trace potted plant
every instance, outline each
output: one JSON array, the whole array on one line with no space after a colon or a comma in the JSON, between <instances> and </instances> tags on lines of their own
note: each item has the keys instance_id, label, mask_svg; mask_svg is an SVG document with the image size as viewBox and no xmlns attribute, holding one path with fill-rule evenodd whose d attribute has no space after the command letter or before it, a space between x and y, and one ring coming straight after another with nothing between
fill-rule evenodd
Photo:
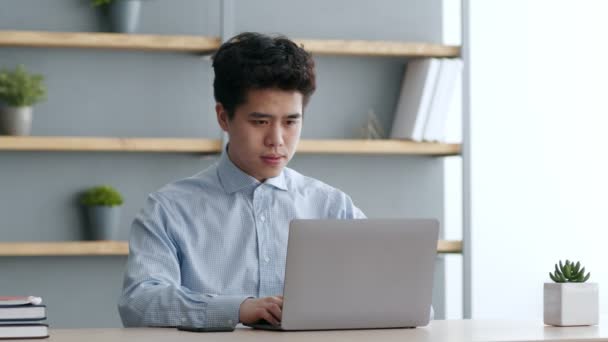
<instances>
[{"instance_id":1,"label":"potted plant","mask_svg":"<svg viewBox=\"0 0 608 342\"><path fill-rule=\"evenodd\" d=\"M590 277L590 273L585 274L585 268L581 266L580 262L573 263L568 260L563 264L561 260L555 266L555 272L548 274L554 283L544 283L544 323L549 325L560 326L572 326L593 325L598 324L599 314L599 304L598 287L597 283L585 283Z\"/></svg>"},{"instance_id":2,"label":"potted plant","mask_svg":"<svg viewBox=\"0 0 608 342\"><path fill-rule=\"evenodd\" d=\"M45 99L46 97L46 88L43 82L43 76L36 74L29 74L23 65L18 65L14 71L3 69L0 73L0 135L16 135L20 136L29 135L31 131L32 117L32 105Z\"/></svg>"},{"instance_id":3,"label":"potted plant","mask_svg":"<svg viewBox=\"0 0 608 342\"><path fill-rule=\"evenodd\" d=\"M92 5L95 7L99 7L103 10L109 21L110 27L112 31L122 33L132 33L136 32L138 26L141 9L141 0L91 0Z\"/></svg>"},{"instance_id":4,"label":"potted plant","mask_svg":"<svg viewBox=\"0 0 608 342\"><path fill-rule=\"evenodd\" d=\"M93 240L115 240L117 235L120 217L120 208L123 203L123 199L120 193L110 186L97 186L87 190L81 197L81 204L85 206L85 212L88 222L88 226L89 237Z\"/></svg>"}]
</instances>

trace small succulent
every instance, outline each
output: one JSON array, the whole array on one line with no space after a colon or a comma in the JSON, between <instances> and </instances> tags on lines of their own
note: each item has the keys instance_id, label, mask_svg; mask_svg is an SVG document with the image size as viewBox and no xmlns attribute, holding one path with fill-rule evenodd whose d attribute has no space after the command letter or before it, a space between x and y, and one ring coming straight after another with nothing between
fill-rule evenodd
<instances>
[{"instance_id":1,"label":"small succulent","mask_svg":"<svg viewBox=\"0 0 608 342\"><path fill-rule=\"evenodd\" d=\"M581 265L580 262L575 263L568 260L567 259L564 265L560 259L559 264L559 269L557 264L555 264L555 272L553 273L550 272L549 275L552 280L557 283L575 282L582 283L587 281L590 277L590 273L585 274L585 268L580 269Z\"/></svg>"},{"instance_id":2,"label":"small succulent","mask_svg":"<svg viewBox=\"0 0 608 342\"><path fill-rule=\"evenodd\" d=\"M81 200L81 204L88 206L117 206L123 204L123 199L121 195L118 191L113 188L109 186L98 186L92 188L88 190L82 195Z\"/></svg>"}]
</instances>

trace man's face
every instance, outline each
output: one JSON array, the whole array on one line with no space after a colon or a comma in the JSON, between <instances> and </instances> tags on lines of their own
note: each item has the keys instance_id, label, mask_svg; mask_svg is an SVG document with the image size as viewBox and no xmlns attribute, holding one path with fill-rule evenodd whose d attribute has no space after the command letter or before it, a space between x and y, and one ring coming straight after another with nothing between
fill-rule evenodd
<instances>
[{"instance_id":1,"label":"man's face","mask_svg":"<svg viewBox=\"0 0 608 342\"><path fill-rule=\"evenodd\" d=\"M294 154L301 134L303 106L303 95L297 91L288 91L272 88L270 89L257 89L248 91L246 102L236 108L233 119L229 120L227 113L220 103L216 104L216 109L218 121L223 130L229 134L230 140L228 153L232 162L243 171L261 181L278 176Z\"/></svg>"}]
</instances>

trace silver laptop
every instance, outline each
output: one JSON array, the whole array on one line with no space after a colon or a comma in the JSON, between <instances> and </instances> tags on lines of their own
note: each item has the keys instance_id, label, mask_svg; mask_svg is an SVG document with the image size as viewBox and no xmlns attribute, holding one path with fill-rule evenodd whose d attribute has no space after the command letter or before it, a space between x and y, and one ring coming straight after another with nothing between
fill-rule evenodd
<instances>
[{"instance_id":1,"label":"silver laptop","mask_svg":"<svg viewBox=\"0 0 608 342\"><path fill-rule=\"evenodd\" d=\"M255 328L278 330L316 330L414 327L427 325L430 317L434 270L439 228L438 221L430 219L367 219L363 220L293 220L290 225L284 286L284 299L281 325L259 324L249 325Z\"/></svg>"}]
</instances>

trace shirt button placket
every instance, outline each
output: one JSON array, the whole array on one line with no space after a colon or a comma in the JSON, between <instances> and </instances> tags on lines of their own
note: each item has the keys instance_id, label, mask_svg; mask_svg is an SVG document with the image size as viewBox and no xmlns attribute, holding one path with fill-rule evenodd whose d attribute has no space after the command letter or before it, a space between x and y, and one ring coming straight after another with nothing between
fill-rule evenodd
<instances>
[{"instance_id":1,"label":"shirt button placket","mask_svg":"<svg viewBox=\"0 0 608 342\"><path fill-rule=\"evenodd\" d=\"M274 295L273 286L273 265L271 261L270 255L272 247L272 243L270 239L270 227L267 213L267 209L265 208L264 212L260 215L260 219L262 230L264 233L265 245L263 251L263 261L264 279L264 283L265 295Z\"/></svg>"},{"instance_id":2,"label":"shirt button placket","mask_svg":"<svg viewBox=\"0 0 608 342\"><path fill-rule=\"evenodd\" d=\"M260 185L256 190L255 212L257 217L257 231L260 238L257 240L261 241L258 252L260 263L260 295L263 296L269 295L270 288L269 287L271 276L271 271L268 264L270 260L268 256L268 229L266 223L265 204L263 192L264 186Z\"/></svg>"},{"instance_id":3,"label":"shirt button placket","mask_svg":"<svg viewBox=\"0 0 608 342\"><path fill-rule=\"evenodd\" d=\"M253 223L255 227L257 238L257 248L258 264L259 276L258 295L261 296L265 291L265 280L264 269L263 265L260 261L263 254L264 248L264 236L259 218L259 215L261 208L260 204L261 200L260 186L254 189L252 199L253 219Z\"/></svg>"}]
</instances>

